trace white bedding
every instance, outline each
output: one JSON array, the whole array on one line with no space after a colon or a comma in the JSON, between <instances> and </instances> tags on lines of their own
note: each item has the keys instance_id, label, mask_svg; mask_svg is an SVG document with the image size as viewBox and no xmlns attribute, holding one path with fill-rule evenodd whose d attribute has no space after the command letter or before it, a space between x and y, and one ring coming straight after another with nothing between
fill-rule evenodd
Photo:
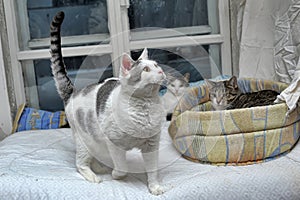
<instances>
[{"instance_id":1,"label":"white bedding","mask_svg":"<svg viewBox=\"0 0 300 200\"><path fill-rule=\"evenodd\" d=\"M109 174L101 175L104 180L101 184L88 183L75 169L75 150L72 135L70 129L45 130L20 132L12 135L0 142L0 199L6 200L15 199L108 199L170 199L174 200L201 199L285 199L300 199L300 143L289 154L271 161L259 164L244 166L216 166L194 163L181 158L173 147L167 132L167 123L162 134L160 166L164 166L159 173L162 184L169 190L161 196L154 196L149 193L146 184L146 174L129 174L125 180L119 181L113 180Z\"/></svg>"}]
</instances>

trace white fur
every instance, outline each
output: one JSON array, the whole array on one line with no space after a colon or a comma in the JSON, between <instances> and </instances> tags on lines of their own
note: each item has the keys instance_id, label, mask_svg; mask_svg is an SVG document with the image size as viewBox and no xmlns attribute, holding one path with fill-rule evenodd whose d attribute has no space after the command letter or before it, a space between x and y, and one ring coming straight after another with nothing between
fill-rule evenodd
<instances>
[{"instance_id":1,"label":"white fur","mask_svg":"<svg viewBox=\"0 0 300 200\"><path fill-rule=\"evenodd\" d=\"M182 86L182 84L179 80L175 80L170 84L168 86L166 94L163 97L163 101L164 107L167 113L173 113L173 112L175 108L178 103L179 100L183 95L187 89L186 87Z\"/></svg>"},{"instance_id":2,"label":"white fur","mask_svg":"<svg viewBox=\"0 0 300 200\"><path fill-rule=\"evenodd\" d=\"M174 110L178 103L180 99L188 89L180 80L176 79L173 82L169 83L167 87L167 91L162 98L163 104L166 112L169 113L173 113ZM187 83L188 82L188 78L186 78Z\"/></svg>"},{"instance_id":3,"label":"white fur","mask_svg":"<svg viewBox=\"0 0 300 200\"><path fill-rule=\"evenodd\" d=\"M125 177L127 172L126 151L136 148L140 149L145 162L145 166L148 177L148 187L151 193L157 195L161 194L165 191L158 181L157 168L159 143L161 128L164 116L162 103L158 95L159 83L161 83L165 76L160 67L158 67L156 62L147 60L147 53L143 52L140 63L138 67L149 67L151 71L143 71L141 75L141 79L136 85L127 85L131 77L129 66L122 66L120 80L121 85L114 89L106 102L105 112L98 117L96 111L96 104L97 92L102 85L98 85L89 95L82 95L78 94L71 97L65 108L66 113L73 131L76 143L76 164L79 172L88 180L92 182L101 182L101 180L93 171L90 166L93 158L105 164L112 162L113 166L112 177L115 179L120 179ZM132 61L128 55L123 55L125 65ZM91 116L78 118L78 112L84 110L84 116Z\"/></svg>"}]
</instances>

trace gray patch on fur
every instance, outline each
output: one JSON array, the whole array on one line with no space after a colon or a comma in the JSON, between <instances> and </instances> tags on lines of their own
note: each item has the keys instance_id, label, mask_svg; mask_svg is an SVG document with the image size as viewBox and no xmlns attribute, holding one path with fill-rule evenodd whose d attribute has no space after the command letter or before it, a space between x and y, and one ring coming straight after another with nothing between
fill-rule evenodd
<instances>
[{"instance_id":1,"label":"gray patch on fur","mask_svg":"<svg viewBox=\"0 0 300 200\"><path fill-rule=\"evenodd\" d=\"M86 96L96 88L94 87L96 87L100 84L96 83L94 84L92 84L87 86L80 90L74 92L73 97L75 97L81 94L81 95Z\"/></svg>"},{"instance_id":2,"label":"gray patch on fur","mask_svg":"<svg viewBox=\"0 0 300 200\"><path fill-rule=\"evenodd\" d=\"M93 110L89 110L87 113L87 115L85 119L86 121L87 129L89 134L93 135L97 135L97 123L99 123L95 120L96 118L94 116L94 112Z\"/></svg>"},{"instance_id":3,"label":"gray patch on fur","mask_svg":"<svg viewBox=\"0 0 300 200\"><path fill-rule=\"evenodd\" d=\"M105 110L105 108L106 102L109 96L115 87L116 87L120 84L118 80L108 80L100 87L97 93L96 106L97 116L99 116L99 114L104 112Z\"/></svg>"},{"instance_id":4,"label":"gray patch on fur","mask_svg":"<svg viewBox=\"0 0 300 200\"><path fill-rule=\"evenodd\" d=\"M81 128L84 132L87 132L85 122L85 113L83 109L84 108L78 108L75 113L75 116L76 120L79 124Z\"/></svg>"},{"instance_id":5,"label":"gray patch on fur","mask_svg":"<svg viewBox=\"0 0 300 200\"><path fill-rule=\"evenodd\" d=\"M80 124L79 125L82 130L80 130L90 135L96 135L97 133L97 121L94 119L96 119L94 116L94 112L93 110L89 110L86 112L83 108L79 108L80 109L76 110L76 114L75 112L76 117L76 121Z\"/></svg>"},{"instance_id":6,"label":"gray patch on fur","mask_svg":"<svg viewBox=\"0 0 300 200\"><path fill-rule=\"evenodd\" d=\"M128 81L129 86L130 85L134 85L138 83L141 79L141 75L143 71L144 70L140 67L139 66L140 62L139 60L137 61L133 64L131 71L130 69L130 75L131 75Z\"/></svg>"},{"instance_id":7,"label":"gray patch on fur","mask_svg":"<svg viewBox=\"0 0 300 200\"><path fill-rule=\"evenodd\" d=\"M98 84L98 83L94 84L88 86L83 89L82 90L82 95L85 96L89 94L89 93L95 89L96 86L97 88Z\"/></svg>"}]
</instances>

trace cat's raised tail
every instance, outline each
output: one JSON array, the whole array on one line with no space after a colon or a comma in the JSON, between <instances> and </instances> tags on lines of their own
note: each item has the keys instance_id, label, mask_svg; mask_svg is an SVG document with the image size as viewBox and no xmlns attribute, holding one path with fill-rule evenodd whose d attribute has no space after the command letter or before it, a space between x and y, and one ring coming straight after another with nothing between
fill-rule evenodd
<instances>
[{"instance_id":1,"label":"cat's raised tail","mask_svg":"<svg viewBox=\"0 0 300 200\"><path fill-rule=\"evenodd\" d=\"M74 90L74 88L73 84L70 79L67 75L66 68L63 59L61 48L61 33L60 35L61 29L61 25L64 19L64 12L61 11L56 14L53 19L50 26L50 35L51 47L50 45L51 62L52 74L53 74L57 89L60 96L63 100L65 104L67 103L72 94Z\"/></svg>"}]
</instances>

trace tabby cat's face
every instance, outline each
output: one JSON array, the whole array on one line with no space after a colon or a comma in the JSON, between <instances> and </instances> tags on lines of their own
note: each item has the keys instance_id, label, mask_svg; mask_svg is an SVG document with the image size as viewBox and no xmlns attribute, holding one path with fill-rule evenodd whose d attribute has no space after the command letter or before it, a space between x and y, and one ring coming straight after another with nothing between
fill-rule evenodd
<instances>
[{"instance_id":1,"label":"tabby cat's face","mask_svg":"<svg viewBox=\"0 0 300 200\"><path fill-rule=\"evenodd\" d=\"M205 80L209 90L210 99L212 103L214 110L225 110L235 98L239 91L237 84L237 80L235 76L234 75L231 79L222 81L219 81Z\"/></svg>"},{"instance_id":2,"label":"tabby cat's face","mask_svg":"<svg viewBox=\"0 0 300 200\"><path fill-rule=\"evenodd\" d=\"M185 77L177 77L179 78L173 77L169 78L168 85L167 84L167 89L171 91L175 96L182 96L186 90L189 86L189 73L187 73L183 76Z\"/></svg>"}]
</instances>

